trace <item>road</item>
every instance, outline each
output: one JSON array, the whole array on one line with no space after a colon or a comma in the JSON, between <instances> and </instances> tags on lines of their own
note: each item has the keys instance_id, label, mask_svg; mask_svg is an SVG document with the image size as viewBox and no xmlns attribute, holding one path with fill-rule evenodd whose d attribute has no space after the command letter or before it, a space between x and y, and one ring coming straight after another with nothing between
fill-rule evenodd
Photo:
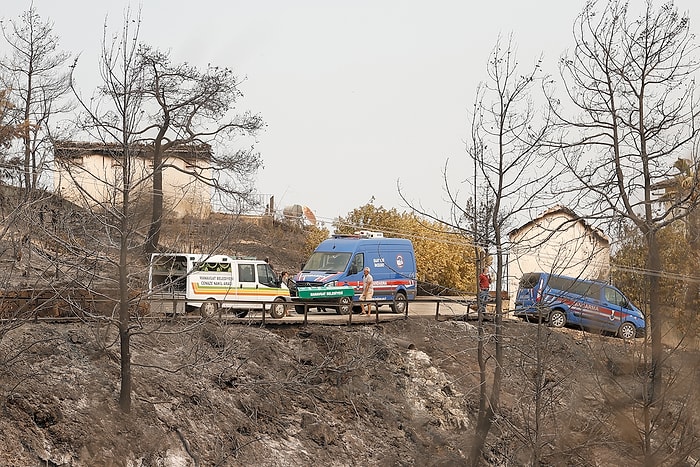
<instances>
[{"instance_id":1,"label":"road","mask_svg":"<svg viewBox=\"0 0 700 467\"><path fill-rule=\"evenodd\" d=\"M447 319L467 316L468 310L467 304L474 302L468 298L446 297L419 297L418 299L409 303L408 316L430 316L442 319ZM360 314L346 315L339 315L332 309L321 311L311 308L306 317L307 322L312 323L335 324L355 324L402 319L405 315L393 313L388 305L380 306L378 318L374 306L370 316ZM289 317L275 319L265 316L265 323L276 324L292 323L296 324L304 322L305 318L303 314L298 314L292 309ZM262 321L261 311L250 312L245 318L233 318L232 320L238 322L258 322ZM467 318L476 319L476 314L473 308ZM489 305L486 309L492 309L493 305Z\"/></svg>"},{"instance_id":2,"label":"road","mask_svg":"<svg viewBox=\"0 0 700 467\"><path fill-rule=\"evenodd\" d=\"M405 315L392 312L388 302L378 302L383 304L379 309L379 314L377 315L375 306L372 307L372 314L368 316L357 313L350 315L340 315L332 308L319 309L310 307L306 317L295 311L294 307L290 305L289 316L277 319L273 318L269 315L269 303L266 304L267 310L264 317L261 311L250 311L245 317L239 318L233 314L225 311L215 318L228 323L257 324L264 322L267 324L300 324L305 322L340 325L368 323L402 319ZM459 318L463 319L476 320L477 316L474 306L475 302L474 297L419 297L413 301L409 302L408 311L409 318L412 316L431 317L442 320ZM172 300L154 300L151 304L151 309L168 310L172 309ZM201 319L200 314L195 312L186 314L187 319ZM493 317L488 312L493 310L495 304L488 304L486 319ZM507 301L503 307L507 308Z\"/></svg>"}]
</instances>

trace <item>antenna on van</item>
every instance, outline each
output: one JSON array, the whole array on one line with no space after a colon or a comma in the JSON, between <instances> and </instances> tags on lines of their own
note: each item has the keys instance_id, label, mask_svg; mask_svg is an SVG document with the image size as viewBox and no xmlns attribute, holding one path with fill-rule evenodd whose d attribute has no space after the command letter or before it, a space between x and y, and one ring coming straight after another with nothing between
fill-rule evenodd
<instances>
[{"instance_id":1,"label":"antenna on van","mask_svg":"<svg viewBox=\"0 0 700 467\"><path fill-rule=\"evenodd\" d=\"M360 230L355 232L352 234L334 234L331 238L383 238L384 236L382 232L378 232L366 230Z\"/></svg>"},{"instance_id":2,"label":"antenna on van","mask_svg":"<svg viewBox=\"0 0 700 467\"><path fill-rule=\"evenodd\" d=\"M362 238L382 238L384 237L382 232L371 231L367 230L358 230L360 231L355 231L354 234Z\"/></svg>"}]
</instances>

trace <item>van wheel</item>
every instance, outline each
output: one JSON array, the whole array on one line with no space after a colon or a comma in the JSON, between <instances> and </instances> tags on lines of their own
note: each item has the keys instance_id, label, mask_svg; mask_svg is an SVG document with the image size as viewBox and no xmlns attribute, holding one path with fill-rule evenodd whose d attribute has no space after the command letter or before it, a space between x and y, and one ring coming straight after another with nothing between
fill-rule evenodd
<instances>
[{"instance_id":1,"label":"van wheel","mask_svg":"<svg viewBox=\"0 0 700 467\"><path fill-rule=\"evenodd\" d=\"M213 317L217 312L219 307L217 302L213 299L209 299L201 304L199 309L201 317L208 318Z\"/></svg>"},{"instance_id":2,"label":"van wheel","mask_svg":"<svg viewBox=\"0 0 700 467\"><path fill-rule=\"evenodd\" d=\"M295 311L297 314L301 314L303 315L305 311L305 306L303 305L295 305L294 307Z\"/></svg>"},{"instance_id":3,"label":"van wheel","mask_svg":"<svg viewBox=\"0 0 700 467\"><path fill-rule=\"evenodd\" d=\"M566 323L566 317L564 313L560 310L551 310L549 317L549 325L552 327L559 328L563 327Z\"/></svg>"},{"instance_id":4,"label":"van wheel","mask_svg":"<svg viewBox=\"0 0 700 467\"><path fill-rule=\"evenodd\" d=\"M625 322L619 327L618 332L618 336L623 339L632 339L636 337L636 326L629 322Z\"/></svg>"},{"instance_id":5,"label":"van wheel","mask_svg":"<svg viewBox=\"0 0 700 467\"><path fill-rule=\"evenodd\" d=\"M339 305L336 309L337 313L342 315L346 315L352 312L352 299L349 297L341 297L339 300Z\"/></svg>"},{"instance_id":6,"label":"van wheel","mask_svg":"<svg viewBox=\"0 0 700 467\"><path fill-rule=\"evenodd\" d=\"M392 312L400 314L405 314L408 308L408 304L406 295L403 292L399 292L395 295L393 303L391 306Z\"/></svg>"},{"instance_id":7,"label":"van wheel","mask_svg":"<svg viewBox=\"0 0 700 467\"><path fill-rule=\"evenodd\" d=\"M279 319L285 316L286 311L286 307L284 299L280 297L275 298L271 307L269 311L272 318Z\"/></svg>"}]
</instances>

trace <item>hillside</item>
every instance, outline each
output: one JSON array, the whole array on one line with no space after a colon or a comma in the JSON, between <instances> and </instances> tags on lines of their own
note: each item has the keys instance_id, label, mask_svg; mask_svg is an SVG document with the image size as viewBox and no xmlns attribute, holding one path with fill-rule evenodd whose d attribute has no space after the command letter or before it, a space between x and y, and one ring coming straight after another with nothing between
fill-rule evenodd
<instances>
[{"instance_id":1,"label":"hillside","mask_svg":"<svg viewBox=\"0 0 700 467\"><path fill-rule=\"evenodd\" d=\"M63 288L81 287L90 290L116 287L119 226L106 216L86 212L78 206L49 194L38 193L33 199L25 200L22 191L10 186L0 185L0 262L6 266L0 278L6 289L28 289L57 291ZM251 256L261 259L268 258L277 271L297 271L307 254L304 250L305 233L301 227L293 223L274 221L270 218L261 219L215 214L206 220L191 218L164 220L161 232L160 245L166 251L201 253L221 253L236 256ZM149 217L142 207L136 206L134 212L129 239L129 271L132 278L130 285L137 291L146 287L147 275L147 259L144 255L143 246Z\"/></svg>"},{"instance_id":2,"label":"hillside","mask_svg":"<svg viewBox=\"0 0 700 467\"><path fill-rule=\"evenodd\" d=\"M118 351L114 332L86 325L28 324L3 336L0 346L3 366L0 464L19 466L47 465L62 466L138 465L142 466L233 465L290 466L315 465L464 465L474 425L478 391L474 326L464 322L414 318L375 326L336 327L330 326L278 326L267 328L205 324L184 333L184 325L158 323L145 326L133 345L134 401L132 414L121 414L118 408ZM546 404L542 425L544 465L634 465L637 448L632 426L615 422L634 407L621 393L635 391L634 373L639 345L571 330L542 329L547 352L544 372ZM489 441L489 465L525 465L531 453L522 446L532 427L534 368L529 356L534 355L537 325L509 321L505 328L507 348L502 414Z\"/></svg>"},{"instance_id":3,"label":"hillside","mask_svg":"<svg viewBox=\"0 0 700 467\"><path fill-rule=\"evenodd\" d=\"M217 321L134 321L132 338L133 406L130 414L119 412L119 341L115 328L106 321L78 324L5 321L0 322L0 466L97 466L466 466L479 405L478 339L485 339L488 376L485 388L490 391L495 364L493 325L486 322L482 338L472 321L411 317L404 321L349 326L297 325L279 319L267 327L223 324ZM652 446L657 452L652 465L696 465L700 457L698 393L700 355L683 347L667 348L665 399L645 410L643 375L648 369L643 338L631 341L570 329L555 329L507 319L503 330L505 346L501 405L487 444L483 465L548 465L595 466L642 465L644 426L653 431ZM101 233L71 207L62 215L64 231L41 230L37 209L21 215L4 203L5 241L4 258L9 275L33 284L55 281L54 264L61 258L61 281L70 273L67 250L50 249L52 239L72 237L68 232L84 232L81 243L88 246ZM180 223L166 234L174 249L220 236L222 231L231 233L220 247L242 255L268 256L277 269L293 268L301 254L303 234L286 226L213 223L199 225ZM82 255L82 265L92 265L94 276L108 279L110 273L87 261L96 254ZM85 266L73 274L82 280L89 276Z\"/></svg>"}]
</instances>

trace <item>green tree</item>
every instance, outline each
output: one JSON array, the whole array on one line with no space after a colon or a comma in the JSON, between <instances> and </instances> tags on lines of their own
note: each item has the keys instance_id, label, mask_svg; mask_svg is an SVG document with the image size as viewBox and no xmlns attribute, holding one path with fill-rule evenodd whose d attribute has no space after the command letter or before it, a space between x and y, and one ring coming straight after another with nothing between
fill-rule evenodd
<instances>
[{"instance_id":1,"label":"green tree","mask_svg":"<svg viewBox=\"0 0 700 467\"><path fill-rule=\"evenodd\" d=\"M659 279L659 298L669 319L668 326L678 329L684 334L697 333L699 321L696 309L688 309L685 305L687 291L694 289L699 279L697 272L697 259L689 253L691 247L684 223L679 221L660 230L658 234L662 273ZM612 257L613 277L614 283L623 290L634 303L643 308L650 300L649 291L646 285L647 242L637 229L628 225L622 232L620 246Z\"/></svg>"},{"instance_id":2,"label":"green tree","mask_svg":"<svg viewBox=\"0 0 700 467\"><path fill-rule=\"evenodd\" d=\"M303 249L304 249L304 257L308 258L312 254L315 249L321 242L329 237L329 233L328 229L314 225L312 225L305 228L305 241Z\"/></svg>"}]
</instances>

